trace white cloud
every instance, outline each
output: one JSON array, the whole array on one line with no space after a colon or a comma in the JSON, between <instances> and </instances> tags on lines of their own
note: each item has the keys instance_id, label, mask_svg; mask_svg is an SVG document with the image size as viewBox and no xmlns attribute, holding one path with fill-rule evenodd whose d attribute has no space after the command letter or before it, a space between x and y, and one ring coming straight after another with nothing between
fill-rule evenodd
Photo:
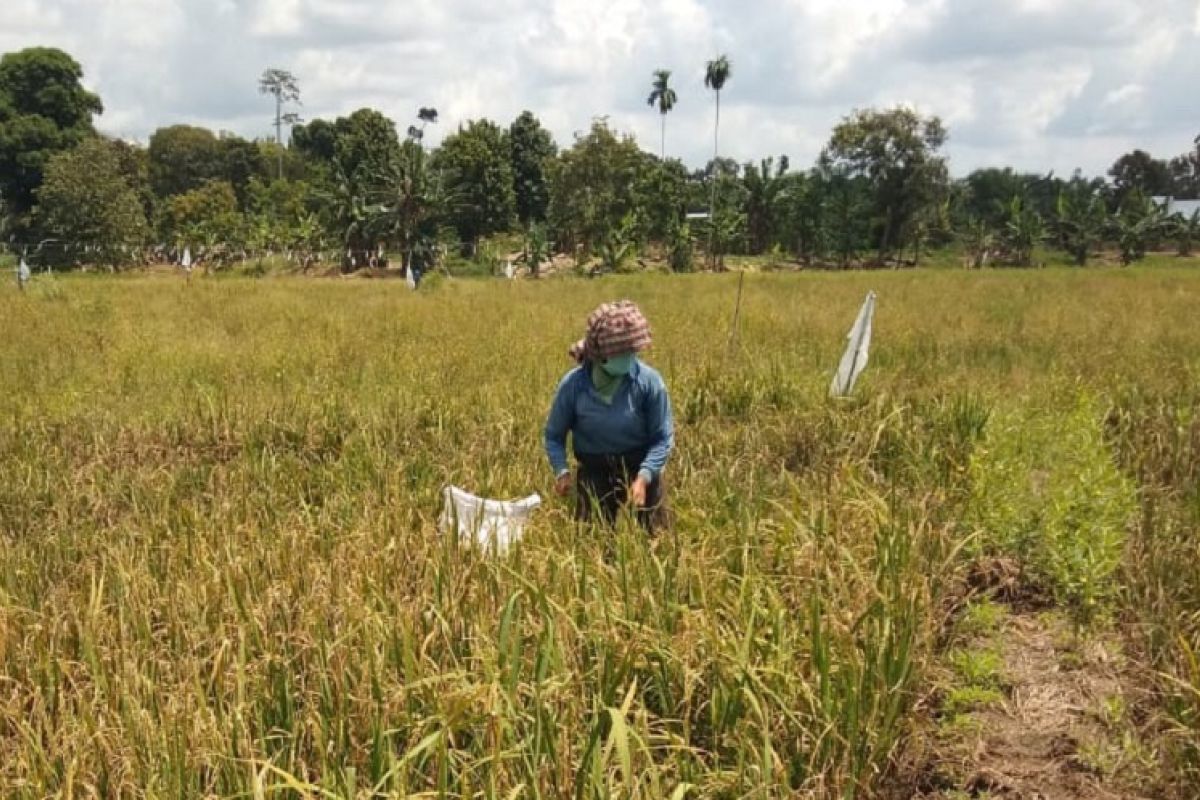
<instances>
[{"instance_id":1,"label":"white cloud","mask_svg":"<svg viewBox=\"0 0 1200 800\"><path fill-rule=\"evenodd\" d=\"M1198 131L1190 98L1200 59L1200 11L1193 0L1020 0L1005 5L986 0L621 0L186 0L4 0L0 51L41 44L63 47L78 58L106 106L101 128L144 140L157 126L184 121L266 137L272 109L256 90L257 77L267 66L291 69L302 82L305 118L346 113L364 105L379 107L405 129L420 105L438 106L443 122L429 132L433 142L469 118L488 116L505 124L526 107L539 115L562 144L600 115L657 151L659 116L645 104L652 69L671 68L680 103L668 119L668 150L698 167L711 154L712 98L702 84L704 61L726 51L734 62L733 76L723 95L722 153L745 161L786 152L797 167L813 160L838 120L854 108L903 102L943 117L951 129L949 151L956 174L987 163L1065 172L1077 167L1100 173L1123 152L1139 146L1166 157L1185 150Z\"/></svg>"}]
</instances>

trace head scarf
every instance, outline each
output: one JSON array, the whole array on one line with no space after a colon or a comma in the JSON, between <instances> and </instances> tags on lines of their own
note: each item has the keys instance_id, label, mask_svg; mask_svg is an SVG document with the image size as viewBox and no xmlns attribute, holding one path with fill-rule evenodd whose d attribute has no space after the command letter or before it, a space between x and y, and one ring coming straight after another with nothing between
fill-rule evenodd
<instances>
[{"instance_id":1,"label":"head scarf","mask_svg":"<svg viewBox=\"0 0 1200 800\"><path fill-rule=\"evenodd\" d=\"M602 361L622 354L639 352L650 346L652 340L650 326L636 304L626 299L613 303L606 303L597 308L588 318L586 336L571 347L569 351L570 356L579 363Z\"/></svg>"}]
</instances>

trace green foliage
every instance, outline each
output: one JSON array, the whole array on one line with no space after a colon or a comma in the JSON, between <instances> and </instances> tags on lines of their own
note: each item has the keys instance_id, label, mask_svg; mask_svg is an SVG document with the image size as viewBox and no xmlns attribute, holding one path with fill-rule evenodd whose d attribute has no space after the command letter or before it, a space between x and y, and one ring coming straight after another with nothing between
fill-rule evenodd
<instances>
[{"instance_id":1,"label":"green foliage","mask_svg":"<svg viewBox=\"0 0 1200 800\"><path fill-rule=\"evenodd\" d=\"M1115 574L1121 562L1127 526L1131 523L1137 498L1129 481L1119 472L1109 453L1097 409L1087 400L1066 411L1000 415L991 420L985 444L977 449L970 466L973 494L969 519L982 535L972 547L978 552L1017 558L1033 584L1049 592L1069 610L1076 625L1087 625L1109 612L1116 589Z\"/></svg>"},{"instance_id":2,"label":"green foliage","mask_svg":"<svg viewBox=\"0 0 1200 800\"><path fill-rule=\"evenodd\" d=\"M237 247L246 243L246 218L238 212L237 198L232 186L226 181L210 181L197 188L171 197L161 207L158 229L160 234L165 240L178 246L203 244L209 246L220 244Z\"/></svg>"},{"instance_id":3,"label":"green foliage","mask_svg":"<svg viewBox=\"0 0 1200 800\"><path fill-rule=\"evenodd\" d=\"M678 227L685 215L688 176L684 165L677 160L647 164L639 172L633 191L633 204L636 210L640 240L645 241L663 241Z\"/></svg>"},{"instance_id":4,"label":"green foliage","mask_svg":"<svg viewBox=\"0 0 1200 800\"><path fill-rule=\"evenodd\" d=\"M56 154L71 149L93 132L92 117L104 111L100 99L82 87L83 69L72 57L60 50L49 48L31 48L0 56L0 197L8 204L10 215L21 216L29 212L49 161Z\"/></svg>"},{"instance_id":5,"label":"green foliage","mask_svg":"<svg viewBox=\"0 0 1200 800\"><path fill-rule=\"evenodd\" d=\"M725 264L725 256L740 249L744 245L746 237L746 218L739 208L725 205L719 204L713 217L707 221L707 238L710 243L710 255L713 260L713 265L719 269L723 269Z\"/></svg>"},{"instance_id":6,"label":"green foliage","mask_svg":"<svg viewBox=\"0 0 1200 800\"><path fill-rule=\"evenodd\" d=\"M775 241L775 231L779 228L775 217L779 196L787 184L786 179L788 161L785 156L777 165L773 158L763 159L758 165L746 164L742 172L742 190L743 204L746 222L747 252L751 255L763 254Z\"/></svg>"},{"instance_id":7,"label":"green foliage","mask_svg":"<svg viewBox=\"0 0 1200 800\"><path fill-rule=\"evenodd\" d=\"M678 101L669 70L656 70L647 102L659 111L664 124L664 145L657 159L600 122L559 156L552 138L530 111L523 112L505 131L485 119L468 124L429 153L442 201L424 229L455 229L460 243L503 234L544 222L555 247L586 263L604 245L612 255L617 228L634 219L635 245L687 264L678 230L687 212L708 208L710 221L692 233L707 243L712 265L722 265L725 255L770 256L774 264L785 251L807 265L851 267L874 249L881 261L918 265L925 256L946 265L958 258L957 241L971 264L1057 262L1042 245L1050 242L1081 265L1105 250L1119 249L1124 264L1140 260L1170 234L1184 254L1191 252L1200 222L1152 220L1142 201L1147 191L1188 195L1200 182L1200 147L1168 163L1137 150L1121 158L1111 170L1112 185L1077 174L1067 180L1004 169L981 170L950 184L941 152L947 134L940 121L903 108L857 111L836 127L814 170L793 173L786 156L741 165L719 155L720 96L732 72L727 57L707 63L704 84L715 92L714 158L704 170L689 174L681 162L665 160L665 119ZM179 124L156 131L147 150L125 145L121 163L149 219L160 219L159 201L220 181L232 186L246 242L268 248L299 240L320 241L290 229L314 215L330 238L363 255L379 245L370 223L380 210L377 197L395 188L397 173L409 172L394 121L366 107L344 117L293 126L290 148ZM7 56L0 77L0 199L5 199L3 226L8 237L31 237L32 195L14 196L39 182L46 155L75 143L88 132L100 101L79 87L80 66L59 51L32 50ZM260 87L276 99L280 124L291 121L281 106L299 99L294 75L269 69ZM286 180L280 209L263 207L261 186L272 178ZM438 119L435 108L421 108L408 142L421 145L426 125ZM308 185L303 204L290 187Z\"/></svg>"},{"instance_id":8,"label":"green foliage","mask_svg":"<svg viewBox=\"0 0 1200 800\"><path fill-rule=\"evenodd\" d=\"M456 229L462 241L473 243L483 237L508 230L515 217L515 197L510 145L506 132L489 120L475 120L446 138L434 157L434 169L441 173L447 189L457 200L449 210L446 221Z\"/></svg>"},{"instance_id":9,"label":"green foliage","mask_svg":"<svg viewBox=\"0 0 1200 800\"><path fill-rule=\"evenodd\" d=\"M948 136L939 117L924 119L908 108L899 107L888 111L870 110L859 111L844 119L835 129L821 157L823 163L836 171L843 171L847 176L864 178L872 188L873 215L877 222L876 245L883 260L913 244L917 231L916 226L921 214L931 206L940 203L947 190L948 176L945 160L939 153Z\"/></svg>"},{"instance_id":10,"label":"green foliage","mask_svg":"<svg viewBox=\"0 0 1200 800\"><path fill-rule=\"evenodd\" d=\"M400 251L405 269L411 266L427 271L436 259L439 224L456 202L429 168L426 154L418 143L407 141L403 146L398 157L377 190L372 193L372 204L355 208L354 226L363 220L361 228L354 228L382 238Z\"/></svg>"},{"instance_id":11,"label":"green foliage","mask_svg":"<svg viewBox=\"0 0 1200 800\"><path fill-rule=\"evenodd\" d=\"M960 233L962 243L970 259L970 265L977 269L984 267L996 249L998 238L995 232L985 220L972 217L967 220Z\"/></svg>"},{"instance_id":12,"label":"green foliage","mask_svg":"<svg viewBox=\"0 0 1200 800\"><path fill-rule=\"evenodd\" d=\"M229 182L237 197L240 210L248 210L251 183L257 180L260 184L265 181L270 171L268 154L259 144L234 136L226 136L218 139L219 178Z\"/></svg>"},{"instance_id":13,"label":"green foliage","mask_svg":"<svg viewBox=\"0 0 1200 800\"><path fill-rule=\"evenodd\" d=\"M636 231L636 223L633 215L627 215L618 226L611 228L601 237L598 248L602 270L609 272L620 272L624 270L630 258L635 254L637 246Z\"/></svg>"},{"instance_id":14,"label":"green foliage","mask_svg":"<svg viewBox=\"0 0 1200 800\"><path fill-rule=\"evenodd\" d=\"M1189 218L1177 213L1168 223L1168 231L1174 236L1180 257L1188 257L1192 255L1196 243L1200 238L1200 209L1197 209Z\"/></svg>"},{"instance_id":15,"label":"green foliage","mask_svg":"<svg viewBox=\"0 0 1200 800\"><path fill-rule=\"evenodd\" d=\"M826 212L828 216L827 229L831 253L843 268L848 267L859 254L871 246L871 220L870 211L872 203L870 187L865 177L851 177L839 172L834 172L825 176L825 184L828 188Z\"/></svg>"},{"instance_id":16,"label":"green foliage","mask_svg":"<svg viewBox=\"0 0 1200 800\"><path fill-rule=\"evenodd\" d=\"M1002 706L1004 701L1004 695L995 688L967 685L953 688L947 695L942 704L942 712L949 720L956 721L963 715Z\"/></svg>"},{"instance_id":17,"label":"green foliage","mask_svg":"<svg viewBox=\"0 0 1200 800\"><path fill-rule=\"evenodd\" d=\"M294 126L292 132L292 145L294 149L306 158L316 162L332 163L337 155L337 140L339 132L337 123L322 119L316 119L309 123Z\"/></svg>"},{"instance_id":18,"label":"green foliage","mask_svg":"<svg viewBox=\"0 0 1200 800\"><path fill-rule=\"evenodd\" d=\"M1017 195L1013 197L1007 205L1002 230L1001 241L1011 261L1016 265L1022 267L1032 266L1036 248L1044 241L1047 235L1047 228L1041 215L1021 196Z\"/></svg>"},{"instance_id":19,"label":"green foliage","mask_svg":"<svg viewBox=\"0 0 1200 800\"><path fill-rule=\"evenodd\" d=\"M1171 175L1173 194L1180 198L1200 198L1200 136L1198 136L1193 150L1171 160L1169 167Z\"/></svg>"},{"instance_id":20,"label":"green foliage","mask_svg":"<svg viewBox=\"0 0 1200 800\"><path fill-rule=\"evenodd\" d=\"M1007 607L986 597L971 601L967 606L957 624L957 633L963 637L970 638L987 637L997 633L1008 614Z\"/></svg>"},{"instance_id":21,"label":"green foliage","mask_svg":"<svg viewBox=\"0 0 1200 800\"><path fill-rule=\"evenodd\" d=\"M779 185L774 194L772 216L775 228L773 238L804 263L811 266L828 255L835 233L832 215L834 186L830 179L817 171L807 174L794 172L784 174L779 180ZM858 238L852 233L850 238ZM852 221L853 215L846 220Z\"/></svg>"},{"instance_id":22,"label":"green foliage","mask_svg":"<svg viewBox=\"0 0 1200 800\"><path fill-rule=\"evenodd\" d=\"M523 254L525 262L529 269L531 276L535 278L539 277L541 266L550 259L551 255L547 233L544 226L540 224L533 224L527 230L523 246Z\"/></svg>"},{"instance_id":23,"label":"green foliage","mask_svg":"<svg viewBox=\"0 0 1200 800\"><path fill-rule=\"evenodd\" d=\"M961 183L963 194L959 203L959 209L963 219L977 219L994 229L1004 226L1013 198L1021 198L1023 206L1030 208L1046 218L1053 213L1058 191L1053 180L1034 174L1016 172L1010 168L990 168L973 171Z\"/></svg>"},{"instance_id":24,"label":"green foliage","mask_svg":"<svg viewBox=\"0 0 1200 800\"><path fill-rule=\"evenodd\" d=\"M292 140L296 151L328 176L331 184L345 184L364 188L376 184L393 171L400 156L401 144L394 122L376 109L363 108L331 122L319 119L305 125L296 125L292 132Z\"/></svg>"},{"instance_id":25,"label":"green foliage","mask_svg":"<svg viewBox=\"0 0 1200 800\"><path fill-rule=\"evenodd\" d=\"M88 248L97 262L115 268L131 262L129 248L144 243L149 232L143 205L125 170L119 147L100 137L94 136L86 139L73 149L53 156L46 166L44 182L36 193L38 204L36 222L43 235L77 247Z\"/></svg>"},{"instance_id":26,"label":"green foliage","mask_svg":"<svg viewBox=\"0 0 1200 800\"><path fill-rule=\"evenodd\" d=\"M319 190L316 197L325 226L334 232L336 240L351 253L365 251L371 249L370 225L371 221L366 194L366 188L345 174L335 165L333 175L324 188ZM349 269L352 256L346 259L345 267Z\"/></svg>"},{"instance_id":27,"label":"green foliage","mask_svg":"<svg viewBox=\"0 0 1200 800\"><path fill-rule=\"evenodd\" d=\"M1061 193L1057 201L1055 223L1060 244L1073 259L1076 266L1085 266L1094 250L1101 241L1108 221L1107 210L1103 199L1090 185L1079 183Z\"/></svg>"},{"instance_id":28,"label":"green foliage","mask_svg":"<svg viewBox=\"0 0 1200 800\"><path fill-rule=\"evenodd\" d=\"M680 221L670 228L667 235L666 242L668 249L668 263L673 272L690 272L693 268L695 245L690 225L684 221Z\"/></svg>"},{"instance_id":29,"label":"green foliage","mask_svg":"<svg viewBox=\"0 0 1200 800\"><path fill-rule=\"evenodd\" d=\"M596 121L586 136L578 136L573 147L561 153L554 163L550 175L551 200L549 208L549 220L553 234L560 248L569 252L579 249L585 252L593 251L636 210L635 188L647 164L646 156L631 138L616 136L603 121Z\"/></svg>"},{"instance_id":30,"label":"green foliage","mask_svg":"<svg viewBox=\"0 0 1200 800\"><path fill-rule=\"evenodd\" d=\"M165 198L191 191L210 181L222 179L223 175L218 139L213 132L207 129L188 125L176 125L159 129L151 135L148 150L150 184L156 195Z\"/></svg>"},{"instance_id":31,"label":"green foliage","mask_svg":"<svg viewBox=\"0 0 1200 800\"><path fill-rule=\"evenodd\" d=\"M299 219L307 213L312 190L304 181L276 180L269 181L256 177L251 179L247 187L245 209L253 215L259 217L266 217L279 224L284 224Z\"/></svg>"},{"instance_id":32,"label":"green foliage","mask_svg":"<svg viewBox=\"0 0 1200 800\"><path fill-rule=\"evenodd\" d=\"M1122 204L1131 195L1135 193L1146 197L1155 196L1170 196L1175 192L1168 162L1155 158L1143 150L1136 149L1117 160L1109 172L1116 194L1117 204Z\"/></svg>"},{"instance_id":33,"label":"green foliage","mask_svg":"<svg viewBox=\"0 0 1200 800\"><path fill-rule=\"evenodd\" d=\"M548 172L556 151L553 139L531 112L525 110L513 121L508 133L516 214L519 221L524 226L545 221L549 204Z\"/></svg>"},{"instance_id":34,"label":"green foliage","mask_svg":"<svg viewBox=\"0 0 1200 800\"><path fill-rule=\"evenodd\" d=\"M1138 190L1132 190L1126 196L1117 214L1112 218L1111 225L1113 234L1119 248L1122 265L1128 266L1144 259L1148 247L1156 243L1168 227L1164 212Z\"/></svg>"},{"instance_id":35,"label":"green foliage","mask_svg":"<svg viewBox=\"0 0 1200 800\"><path fill-rule=\"evenodd\" d=\"M334 148L334 159L345 174L358 181L367 183L390 174L401 156L401 146L394 122L380 112L372 109L359 109L346 118L340 118L335 121L336 136Z\"/></svg>"},{"instance_id":36,"label":"green foliage","mask_svg":"<svg viewBox=\"0 0 1200 800\"><path fill-rule=\"evenodd\" d=\"M309 208L312 191L310 186L303 181L277 180L268 182L254 177L248 187L246 204L247 208L246 218L250 228L248 236L251 247L259 251L265 250L277 252L290 248L309 250L317 248L320 236L320 226L317 217Z\"/></svg>"},{"instance_id":37,"label":"green foliage","mask_svg":"<svg viewBox=\"0 0 1200 800\"><path fill-rule=\"evenodd\" d=\"M1003 658L995 648L964 648L952 651L947 657L956 679L961 685L990 689L1001 689L1004 683L1003 672Z\"/></svg>"}]
</instances>

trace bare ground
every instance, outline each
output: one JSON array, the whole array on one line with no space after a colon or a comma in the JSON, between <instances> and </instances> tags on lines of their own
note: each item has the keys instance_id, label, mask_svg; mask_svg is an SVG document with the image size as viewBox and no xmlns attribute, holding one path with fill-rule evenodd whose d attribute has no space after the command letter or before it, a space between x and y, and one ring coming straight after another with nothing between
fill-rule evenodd
<instances>
[{"instance_id":1,"label":"bare ground","mask_svg":"<svg viewBox=\"0 0 1200 800\"><path fill-rule=\"evenodd\" d=\"M1004 700L950 718L942 698L931 705L929 723L916 762L919 775L912 796L940 800L983 798L1022 800L1136 800L1155 796L1136 782L1151 767L1127 714L1131 704L1131 674L1125 669L1119 639L1113 634L1096 634L1078 639L1060 614L1014 609L985 641L977 639L968 646L987 648L1001 656Z\"/></svg>"}]
</instances>

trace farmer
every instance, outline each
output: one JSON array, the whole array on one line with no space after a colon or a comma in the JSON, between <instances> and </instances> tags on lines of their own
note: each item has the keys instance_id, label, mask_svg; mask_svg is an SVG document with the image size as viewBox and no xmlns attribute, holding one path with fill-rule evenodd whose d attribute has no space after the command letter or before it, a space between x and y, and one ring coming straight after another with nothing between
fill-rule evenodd
<instances>
[{"instance_id":1,"label":"farmer","mask_svg":"<svg viewBox=\"0 0 1200 800\"><path fill-rule=\"evenodd\" d=\"M576 517L587 522L597 510L606 524L613 525L621 508L631 502L641 525L648 531L662 525L665 515L665 492L662 473L674 445L674 427L667 389L660 374L636 356L652 344L649 323L632 301L622 301L602 305L589 316L585 338L570 348L570 356L579 364L561 380L543 433L545 447L556 478L555 491L560 497L570 495L573 482L567 459L566 442L568 431L572 434L574 452L578 463Z\"/></svg>"}]
</instances>

